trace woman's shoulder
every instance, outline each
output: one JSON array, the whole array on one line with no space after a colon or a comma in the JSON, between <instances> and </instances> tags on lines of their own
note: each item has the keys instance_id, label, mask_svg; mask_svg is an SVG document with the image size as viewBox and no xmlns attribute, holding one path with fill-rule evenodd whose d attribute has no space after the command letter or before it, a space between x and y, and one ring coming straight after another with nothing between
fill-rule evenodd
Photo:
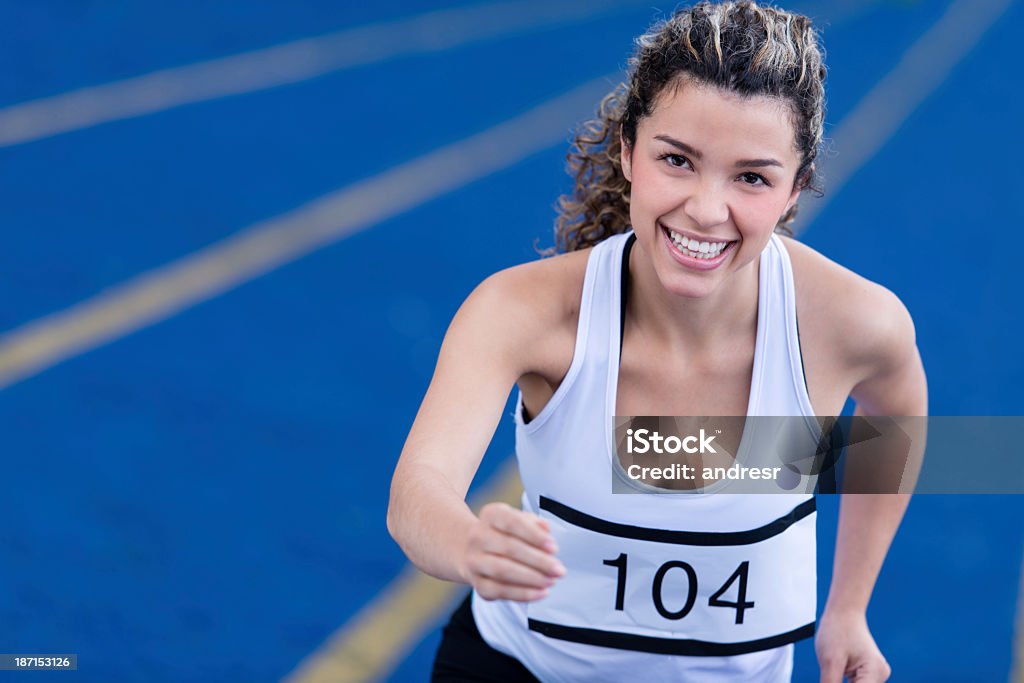
<instances>
[{"instance_id":1,"label":"woman's shoulder","mask_svg":"<svg viewBox=\"0 0 1024 683\"><path fill-rule=\"evenodd\" d=\"M493 325L493 332L505 335L506 342L516 347L522 354L526 371L541 373L546 376L559 374L562 365L571 362L585 274L591 248L543 258L503 269L489 276L473 291L467 302Z\"/></svg>"},{"instance_id":2,"label":"woman's shoulder","mask_svg":"<svg viewBox=\"0 0 1024 683\"><path fill-rule=\"evenodd\" d=\"M852 288L857 293L855 298L884 296L883 292L888 290L834 261L808 245L792 237L779 235L792 263L796 287L806 286L807 290L820 291L823 296L841 296Z\"/></svg>"},{"instance_id":3,"label":"woman's shoulder","mask_svg":"<svg viewBox=\"0 0 1024 683\"><path fill-rule=\"evenodd\" d=\"M810 326L852 365L862 367L874 366L892 357L904 354L907 347L915 345L915 331L911 316L903 302L889 289L837 263L806 244L792 238L780 236L789 255L793 270L798 312L802 333L805 325Z\"/></svg>"},{"instance_id":4,"label":"woman's shoulder","mask_svg":"<svg viewBox=\"0 0 1024 683\"><path fill-rule=\"evenodd\" d=\"M590 248L551 256L505 268L489 276L479 287L488 289L510 305L550 322L553 317L560 317L578 310Z\"/></svg>"}]
</instances>

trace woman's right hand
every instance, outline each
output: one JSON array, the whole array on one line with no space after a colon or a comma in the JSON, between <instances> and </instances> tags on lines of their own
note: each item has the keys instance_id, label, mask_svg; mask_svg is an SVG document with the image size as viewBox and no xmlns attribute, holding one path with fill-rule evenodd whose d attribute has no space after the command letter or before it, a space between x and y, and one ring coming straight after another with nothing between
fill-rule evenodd
<instances>
[{"instance_id":1,"label":"woman's right hand","mask_svg":"<svg viewBox=\"0 0 1024 683\"><path fill-rule=\"evenodd\" d=\"M542 260L500 271L480 284L460 307L445 336L432 379L407 438L393 476L386 526L408 557L421 571L440 579L471 584L483 596L490 599L535 600L565 571L554 555L557 551L546 524L535 516L505 505L486 505L478 516L466 503L466 495L506 409L509 393L523 375L544 369L553 375L570 366L577 324L566 312L578 305L579 289L572 282L582 282L586 261L585 253L572 268Z\"/></svg>"},{"instance_id":2,"label":"woman's right hand","mask_svg":"<svg viewBox=\"0 0 1024 683\"><path fill-rule=\"evenodd\" d=\"M488 600L503 599L526 602L544 598L557 578L565 575L566 569L556 557L558 549L550 532L547 522L532 514L503 503L489 503L481 509L476 522L470 529L460 564L460 571L466 583L471 584L481 597Z\"/></svg>"}]
</instances>

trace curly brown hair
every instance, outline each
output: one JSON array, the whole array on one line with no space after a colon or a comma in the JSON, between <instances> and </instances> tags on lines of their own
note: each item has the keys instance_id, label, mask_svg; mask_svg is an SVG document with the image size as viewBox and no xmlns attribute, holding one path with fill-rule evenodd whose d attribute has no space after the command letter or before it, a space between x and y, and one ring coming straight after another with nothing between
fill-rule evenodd
<instances>
[{"instance_id":1,"label":"curly brown hair","mask_svg":"<svg viewBox=\"0 0 1024 683\"><path fill-rule=\"evenodd\" d=\"M628 81L615 87L600 103L596 118L579 126L567 157L568 171L575 179L574 191L557 199L556 245L543 254L577 250L595 245L611 235L626 231L630 225L630 186L621 169L621 137L630 148L635 144L638 121L652 113L654 104L667 85L690 80L746 96L769 96L787 101L791 106L801 161L793 185L820 193L814 162L822 143L825 100L824 87L826 72L816 30L807 17L748 1L715 3L703 2L691 7L677 10L669 19L658 22L636 40L636 49L629 61ZM775 231L790 235L798 208L796 204L779 219Z\"/></svg>"}]
</instances>

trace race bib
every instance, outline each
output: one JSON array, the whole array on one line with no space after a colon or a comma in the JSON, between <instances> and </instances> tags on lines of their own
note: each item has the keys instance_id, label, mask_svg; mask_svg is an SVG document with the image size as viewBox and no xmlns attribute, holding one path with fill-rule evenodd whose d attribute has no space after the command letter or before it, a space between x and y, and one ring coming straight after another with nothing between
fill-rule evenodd
<instances>
[{"instance_id":1,"label":"race bib","mask_svg":"<svg viewBox=\"0 0 1024 683\"><path fill-rule=\"evenodd\" d=\"M814 635L816 606L815 499L809 498L784 516L758 528L733 532L688 532L632 526L599 519L541 495L539 516L548 520L567 574L552 587L547 598L527 604L529 629L552 638L607 647L664 654L728 656L778 647Z\"/></svg>"}]
</instances>

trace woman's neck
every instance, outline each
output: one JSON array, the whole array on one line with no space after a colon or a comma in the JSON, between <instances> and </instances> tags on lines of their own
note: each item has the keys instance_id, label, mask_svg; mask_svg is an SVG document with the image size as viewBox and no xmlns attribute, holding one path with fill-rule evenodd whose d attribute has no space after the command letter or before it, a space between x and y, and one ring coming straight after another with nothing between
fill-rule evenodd
<instances>
[{"instance_id":1,"label":"woman's neck","mask_svg":"<svg viewBox=\"0 0 1024 683\"><path fill-rule=\"evenodd\" d=\"M752 338L757 328L759 273L759 258L729 276L716 291L706 297L694 298L673 294L664 288L650 262L650 258L638 241L631 250L629 268L630 284L627 305L627 324L637 330L657 348L669 350L674 354L686 353L704 356L714 355L717 350L733 347Z\"/></svg>"}]
</instances>

